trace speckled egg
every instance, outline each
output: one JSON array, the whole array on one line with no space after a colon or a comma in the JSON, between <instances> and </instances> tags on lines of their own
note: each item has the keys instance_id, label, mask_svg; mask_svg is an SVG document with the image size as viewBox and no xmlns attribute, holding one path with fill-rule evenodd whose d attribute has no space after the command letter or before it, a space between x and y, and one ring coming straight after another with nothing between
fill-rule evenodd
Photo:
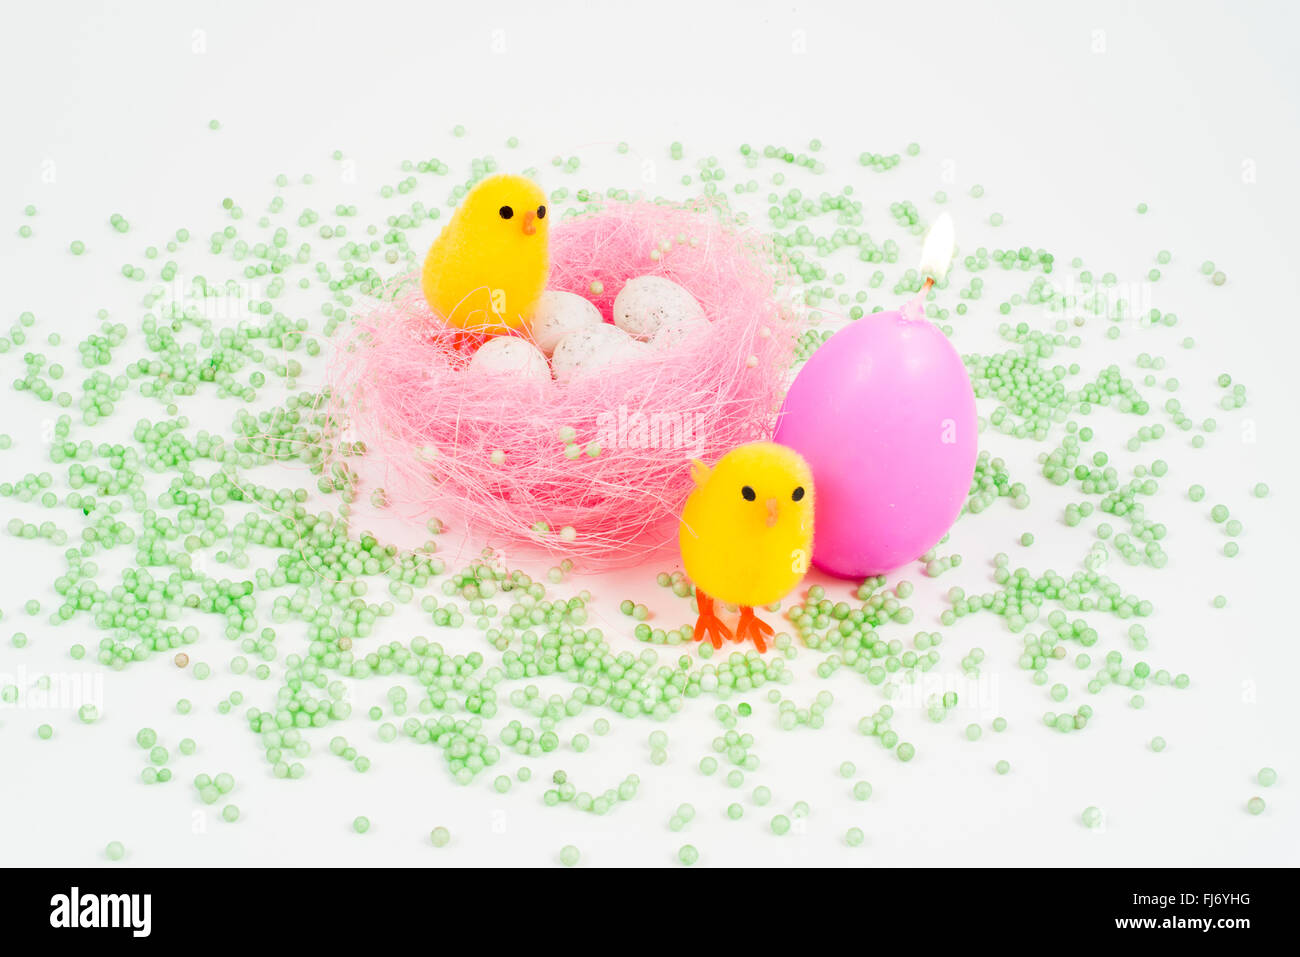
<instances>
[{"instance_id":1,"label":"speckled egg","mask_svg":"<svg viewBox=\"0 0 1300 957\"><path fill-rule=\"evenodd\" d=\"M576 294L558 290L547 290L541 296L535 308L530 325L530 334L537 346L548 356L552 355L560 340L569 332L602 324L603 319L599 311L590 301Z\"/></svg>"},{"instance_id":2,"label":"speckled egg","mask_svg":"<svg viewBox=\"0 0 1300 957\"><path fill-rule=\"evenodd\" d=\"M468 364L468 373L478 375L508 375L542 381L549 380L551 375L546 356L528 340L514 336L498 336L488 340L474 353Z\"/></svg>"},{"instance_id":3,"label":"speckled egg","mask_svg":"<svg viewBox=\"0 0 1300 957\"><path fill-rule=\"evenodd\" d=\"M566 381L586 375L615 363L627 361L644 355L650 350L648 346L629 337L626 333L612 325L602 323L601 325L577 330L569 333L561 339L553 354L552 365L556 378L561 381Z\"/></svg>"},{"instance_id":4,"label":"speckled egg","mask_svg":"<svg viewBox=\"0 0 1300 957\"><path fill-rule=\"evenodd\" d=\"M691 293L678 284L660 276L647 275L630 279L616 297L613 308L614 324L636 339L650 340L663 325L705 318L703 309Z\"/></svg>"},{"instance_id":5,"label":"speckled egg","mask_svg":"<svg viewBox=\"0 0 1300 957\"><path fill-rule=\"evenodd\" d=\"M693 317L666 320L659 326L648 345L655 350L666 350L676 348L705 331L708 320L701 314Z\"/></svg>"}]
</instances>

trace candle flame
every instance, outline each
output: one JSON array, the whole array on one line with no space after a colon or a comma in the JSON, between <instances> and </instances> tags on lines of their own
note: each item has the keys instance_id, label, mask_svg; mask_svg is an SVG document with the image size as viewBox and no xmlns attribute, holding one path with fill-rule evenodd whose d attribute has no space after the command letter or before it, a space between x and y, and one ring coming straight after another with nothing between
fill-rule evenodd
<instances>
[{"instance_id":1,"label":"candle flame","mask_svg":"<svg viewBox=\"0 0 1300 957\"><path fill-rule=\"evenodd\" d=\"M950 267L955 248L955 229L952 217L945 211L932 226L924 242L919 267L920 274L939 280L943 279Z\"/></svg>"}]
</instances>

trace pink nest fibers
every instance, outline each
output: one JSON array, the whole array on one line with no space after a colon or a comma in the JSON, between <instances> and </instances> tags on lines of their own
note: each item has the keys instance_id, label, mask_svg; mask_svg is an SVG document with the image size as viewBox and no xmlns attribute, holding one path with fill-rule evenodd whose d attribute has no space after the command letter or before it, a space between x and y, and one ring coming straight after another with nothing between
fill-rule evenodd
<instances>
[{"instance_id":1,"label":"pink nest fibers","mask_svg":"<svg viewBox=\"0 0 1300 957\"><path fill-rule=\"evenodd\" d=\"M721 204L705 201L680 206L641 202L611 203L552 229L549 287L585 296L609 322L614 298L630 278L655 274L676 282L696 296L709 322L688 339L562 383L466 374L468 359L484 339L449 327L431 312L415 276L404 277L394 296L357 320L330 369L330 406L347 433L376 458L388 505L411 517L461 515L472 535L491 547L534 546L592 567L633 562L675 541L677 515L691 489L690 460L714 461L736 445L771 436L800 326L799 311L777 300L790 275L767 239L739 227Z\"/></svg>"}]
</instances>

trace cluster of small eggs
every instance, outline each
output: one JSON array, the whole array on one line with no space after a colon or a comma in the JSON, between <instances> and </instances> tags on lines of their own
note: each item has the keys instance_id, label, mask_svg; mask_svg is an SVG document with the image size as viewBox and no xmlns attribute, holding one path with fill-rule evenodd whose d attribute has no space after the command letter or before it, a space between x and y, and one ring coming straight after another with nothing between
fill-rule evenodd
<instances>
[{"instance_id":1,"label":"cluster of small eggs","mask_svg":"<svg viewBox=\"0 0 1300 957\"><path fill-rule=\"evenodd\" d=\"M591 374L609 366L672 347L685 340L693 328L706 321L705 312L693 295L679 284L660 276L646 275L629 280L614 300L612 324L605 322L597 307L583 297L566 291L548 290L539 298L529 329L530 337L497 336L484 343L472 357L467 368L470 374L511 375L539 381L554 379L564 383Z\"/></svg>"}]
</instances>

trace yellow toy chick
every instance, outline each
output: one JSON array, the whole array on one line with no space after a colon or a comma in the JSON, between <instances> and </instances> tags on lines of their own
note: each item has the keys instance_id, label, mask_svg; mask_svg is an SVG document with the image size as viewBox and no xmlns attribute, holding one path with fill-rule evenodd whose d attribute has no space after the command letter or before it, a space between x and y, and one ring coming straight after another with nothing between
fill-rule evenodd
<instances>
[{"instance_id":1,"label":"yellow toy chick","mask_svg":"<svg viewBox=\"0 0 1300 957\"><path fill-rule=\"evenodd\" d=\"M754 615L754 607L775 602L792 590L806 573L811 557L814 522L812 473L806 461L794 451L772 442L757 442L741 446L724 455L712 469L697 460L691 473L697 487L686 501L679 528L679 544L686 572L695 583L699 617L693 633L697 641L707 636L717 649L732 633L714 613L714 599L742 606L735 636L737 642L751 636L759 653L766 650L764 639L774 630Z\"/></svg>"},{"instance_id":2,"label":"yellow toy chick","mask_svg":"<svg viewBox=\"0 0 1300 957\"><path fill-rule=\"evenodd\" d=\"M483 179L466 196L432 246L423 265L422 288L431 308L453 326L478 332L501 332L522 327L531 317L534 306L545 287L548 274L548 214L545 195L536 184L522 177L502 174Z\"/></svg>"}]
</instances>

